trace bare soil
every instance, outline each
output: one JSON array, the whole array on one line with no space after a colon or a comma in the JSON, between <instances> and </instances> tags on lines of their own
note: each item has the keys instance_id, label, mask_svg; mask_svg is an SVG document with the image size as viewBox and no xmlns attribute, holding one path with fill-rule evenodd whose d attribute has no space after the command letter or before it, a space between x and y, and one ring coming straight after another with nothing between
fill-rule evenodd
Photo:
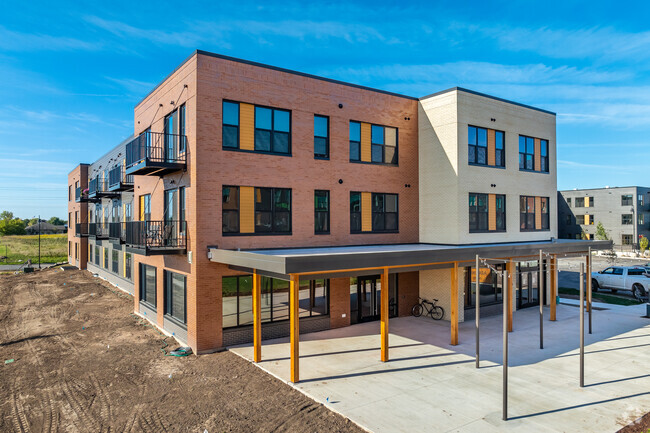
<instances>
[{"instance_id":1,"label":"bare soil","mask_svg":"<svg viewBox=\"0 0 650 433\"><path fill-rule=\"evenodd\" d=\"M363 432L359 427L234 354L229 352L181 358L165 356L161 348L165 345L164 336L132 314L133 299L84 271L73 270L63 271L58 268L24 275L0 275L0 421L0 432L200 432ZM175 348L175 340L167 339L170 348Z\"/></svg>"},{"instance_id":2,"label":"bare soil","mask_svg":"<svg viewBox=\"0 0 650 433\"><path fill-rule=\"evenodd\" d=\"M634 422L630 424L622 429L617 432L619 433L646 433L650 432L650 412Z\"/></svg>"}]
</instances>

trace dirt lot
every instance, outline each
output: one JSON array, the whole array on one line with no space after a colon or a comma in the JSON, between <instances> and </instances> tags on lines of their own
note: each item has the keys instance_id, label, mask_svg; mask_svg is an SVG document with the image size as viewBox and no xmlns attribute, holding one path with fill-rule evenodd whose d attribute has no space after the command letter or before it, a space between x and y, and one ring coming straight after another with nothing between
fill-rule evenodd
<instances>
[{"instance_id":1,"label":"dirt lot","mask_svg":"<svg viewBox=\"0 0 650 433\"><path fill-rule=\"evenodd\" d=\"M362 432L357 426L263 372L248 362L229 352L183 358L163 356L163 337L132 314L132 299L83 271L52 269L26 275L0 275L0 361L15 360L10 363L1 363L0 431L33 432L205 432Z\"/></svg>"}]
</instances>

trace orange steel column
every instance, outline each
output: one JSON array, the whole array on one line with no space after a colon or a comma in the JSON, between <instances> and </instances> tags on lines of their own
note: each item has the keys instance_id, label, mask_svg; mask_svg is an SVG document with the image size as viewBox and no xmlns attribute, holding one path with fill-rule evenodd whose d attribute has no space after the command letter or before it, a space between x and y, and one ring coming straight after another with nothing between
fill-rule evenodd
<instances>
[{"instance_id":1,"label":"orange steel column","mask_svg":"<svg viewBox=\"0 0 650 433\"><path fill-rule=\"evenodd\" d=\"M299 276L291 273L290 278L290 338L291 382L296 383L299 381Z\"/></svg>"},{"instance_id":2,"label":"orange steel column","mask_svg":"<svg viewBox=\"0 0 650 433\"><path fill-rule=\"evenodd\" d=\"M452 273L451 278L451 339L451 345L458 345L458 319L459 321L458 312L458 262L454 262L454 266L451 270Z\"/></svg>"},{"instance_id":3,"label":"orange steel column","mask_svg":"<svg viewBox=\"0 0 650 433\"><path fill-rule=\"evenodd\" d=\"M515 268L514 263L511 258L507 264L507 269L508 279L507 283L508 297L507 301L508 315L508 332L513 332L513 303L514 295L515 273Z\"/></svg>"},{"instance_id":4,"label":"orange steel column","mask_svg":"<svg viewBox=\"0 0 650 433\"><path fill-rule=\"evenodd\" d=\"M384 268L381 277L381 295L380 304L381 326L381 362L387 362L389 358L388 348L389 346L389 289L389 279L388 268Z\"/></svg>"},{"instance_id":5,"label":"orange steel column","mask_svg":"<svg viewBox=\"0 0 650 433\"><path fill-rule=\"evenodd\" d=\"M255 272L253 274L253 287L252 298L253 302L254 346L254 362L261 362L261 276Z\"/></svg>"},{"instance_id":6,"label":"orange steel column","mask_svg":"<svg viewBox=\"0 0 650 433\"><path fill-rule=\"evenodd\" d=\"M550 302L550 321L556 321L556 311L557 289L557 266L558 264L556 255L553 255L551 259L551 271Z\"/></svg>"}]
</instances>

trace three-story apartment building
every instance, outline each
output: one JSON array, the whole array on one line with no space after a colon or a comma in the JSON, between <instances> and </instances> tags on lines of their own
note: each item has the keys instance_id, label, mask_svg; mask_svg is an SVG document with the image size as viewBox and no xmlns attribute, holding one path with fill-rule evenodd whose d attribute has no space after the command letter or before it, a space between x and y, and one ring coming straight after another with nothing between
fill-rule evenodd
<instances>
[{"instance_id":1,"label":"three-story apartment building","mask_svg":"<svg viewBox=\"0 0 650 433\"><path fill-rule=\"evenodd\" d=\"M421 98L405 96L197 50L134 108L134 136L92 164L82 164L69 174L70 188L79 192L69 211L79 212L79 226L70 235L71 251L83 251L69 260L96 273L134 295L134 311L200 353L243 342L290 335L297 346L298 333L341 327L368 320L382 320L382 335L387 335L388 317L408 315L419 296L440 299L451 325L452 344L457 344L457 324L473 313L476 291L475 255L495 259L493 269L482 268L479 277L481 306L499 305L504 287L513 292L511 311L539 301L553 302L552 283L541 293L537 276L539 251L543 249L546 266L559 255L587 251L588 241L557 241L555 115L550 112L458 88ZM498 269L508 269L508 281L503 282Z\"/></svg>"}]
</instances>

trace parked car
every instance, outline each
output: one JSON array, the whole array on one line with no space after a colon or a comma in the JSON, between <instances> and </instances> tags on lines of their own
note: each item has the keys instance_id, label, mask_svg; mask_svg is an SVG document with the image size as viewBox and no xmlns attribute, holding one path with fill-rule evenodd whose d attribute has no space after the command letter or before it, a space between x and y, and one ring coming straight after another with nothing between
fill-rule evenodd
<instances>
[{"instance_id":1,"label":"parked car","mask_svg":"<svg viewBox=\"0 0 650 433\"><path fill-rule=\"evenodd\" d=\"M592 290L596 291L600 288L610 289L614 294L619 290L631 291L634 297L640 301L647 299L650 288L650 274L647 268L639 266L631 267L610 267L598 272L592 272Z\"/></svg>"}]
</instances>

